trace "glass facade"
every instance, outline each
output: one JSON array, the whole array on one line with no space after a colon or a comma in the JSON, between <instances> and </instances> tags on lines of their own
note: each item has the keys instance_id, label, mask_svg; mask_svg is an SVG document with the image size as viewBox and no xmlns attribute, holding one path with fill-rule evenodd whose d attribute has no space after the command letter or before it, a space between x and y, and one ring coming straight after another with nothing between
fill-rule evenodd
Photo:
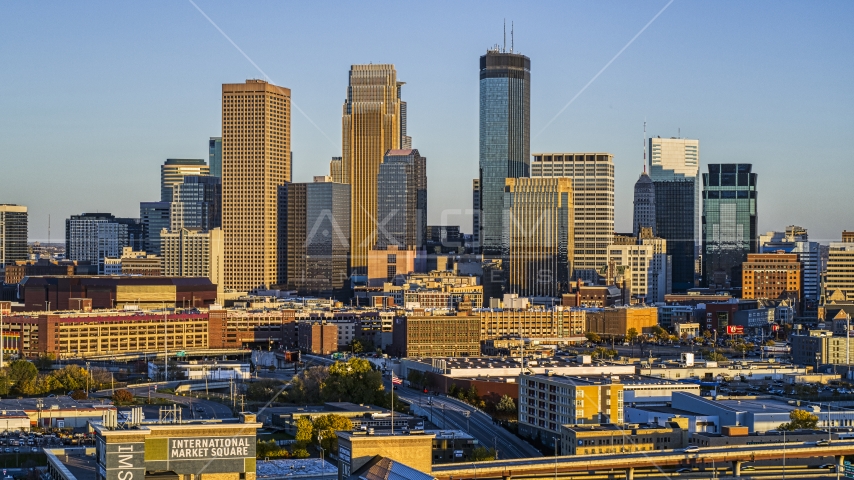
<instances>
[{"instance_id":1,"label":"glass facade","mask_svg":"<svg viewBox=\"0 0 854 480\"><path fill-rule=\"evenodd\" d=\"M679 138L663 138L655 137L649 139L649 175L654 184L656 203L656 235L667 240L667 254L672 256L672 284L673 292L681 293L695 287L697 283L698 270L696 261L700 235L700 184L699 171L700 157L698 140Z\"/></svg>"},{"instance_id":2,"label":"glass facade","mask_svg":"<svg viewBox=\"0 0 854 480\"><path fill-rule=\"evenodd\" d=\"M103 261L104 257L120 258L123 247L130 247L135 251L144 250L144 233L148 226L139 219L127 218L117 218L108 213L100 214L85 213L80 215L73 215L66 220L66 258L72 260L89 261L99 265L99 272L103 273L104 266Z\"/></svg>"},{"instance_id":3,"label":"glass facade","mask_svg":"<svg viewBox=\"0 0 854 480\"><path fill-rule=\"evenodd\" d=\"M655 181L656 226L655 231L658 237L665 239L667 255L671 256L672 266L672 292L683 292L695 287L695 273L696 243L694 237L694 226L697 184L697 178L683 178L666 181Z\"/></svg>"},{"instance_id":4,"label":"glass facade","mask_svg":"<svg viewBox=\"0 0 854 480\"><path fill-rule=\"evenodd\" d=\"M287 288L296 290L302 295L332 296L342 300L349 298L350 204L350 185L328 182L287 184L286 189L286 240L285 247Z\"/></svg>"},{"instance_id":5,"label":"glass facade","mask_svg":"<svg viewBox=\"0 0 854 480\"><path fill-rule=\"evenodd\" d=\"M385 156L377 177L377 237L376 246L383 250L389 245L396 245L402 249L415 246L420 251L426 247L427 225L427 193L426 158L421 156L417 150L390 150Z\"/></svg>"},{"instance_id":6,"label":"glass facade","mask_svg":"<svg viewBox=\"0 0 854 480\"><path fill-rule=\"evenodd\" d=\"M0 204L0 266L14 264L15 261L22 261L28 259L28 249L27 245L28 235L28 212L26 206L7 204Z\"/></svg>"},{"instance_id":7,"label":"glass facade","mask_svg":"<svg viewBox=\"0 0 854 480\"><path fill-rule=\"evenodd\" d=\"M522 55L491 50L480 58L479 164L480 210L479 222L480 230L478 237L483 255L499 257L506 247L502 245L504 196L505 182L507 178L527 177L529 173L530 153L530 59Z\"/></svg>"},{"instance_id":8,"label":"glass facade","mask_svg":"<svg viewBox=\"0 0 854 480\"><path fill-rule=\"evenodd\" d=\"M752 164L710 164L708 173L703 173L703 284L710 288L736 288L741 286L741 266L749 253L757 253L757 175L752 172Z\"/></svg>"},{"instance_id":9,"label":"glass facade","mask_svg":"<svg viewBox=\"0 0 854 480\"><path fill-rule=\"evenodd\" d=\"M221 178L222 176L222 137L210 137L209 142L209 161L210 175Z\"/></svg>"},{"instance_id":10,"label":"glass facade","mask_svg":"<svg viewBox=\"0 0 854 480\"><path fill-rule=\"evenodd\" d=\"M183 182L173 187L173 197L170 214L170 230L177 231L182 228L195 229L206 231L221 227L221 210L222 198L221 179L214 176L185 176Z\"/></svg>"},{"instance_id":11,"label":"glass facade","mask_svg":"<svg viewBox=\"0 0 854 480\"><path fill-rule=\"evenodd\" d=\"M162 255L161 230L170 228L170 202L140 202L140 220L144 227L144 235L143 246L139 249L145 251L149 254L158 255Z\"/></svg>"}]
</instances>

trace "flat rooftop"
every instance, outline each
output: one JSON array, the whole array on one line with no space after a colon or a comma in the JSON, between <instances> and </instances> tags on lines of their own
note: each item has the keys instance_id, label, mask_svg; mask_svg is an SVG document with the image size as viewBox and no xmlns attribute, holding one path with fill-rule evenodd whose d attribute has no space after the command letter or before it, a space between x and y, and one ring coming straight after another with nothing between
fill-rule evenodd
<instances>
[{"instance_id":1,"label":"flat rooftop","mask_svg":"<svg viewBox=\"0 0 854 480\"><path fill-rule=\"evenodd\" d=\"M612 384L635 385L666 385L677 386L696 387L696 384L687 383L672 381L650 376L634 375L612 375L608 374L594 375L562 375L556 374L552 375L540 374L536 374L531 376L540 379L548 379L574 385L595 385Z\"/></svg>"},{"instance_id":2,"label":"flat rooftop","mask_svg":"<svg viewBox=\"0 0 854 480\"><path fill-rule=\"evenodd\" d=\"M260 479L264 478L301 477L312 477L322 475L334 475L337 479L338 467L325 460L321 463L319 459L276 459L266 461L258 460L256 464L256 476Z\"/></svg>"},{"instance_id":3,"label":"flat rooftop","mask_svg":"<svg viewBox=\"0 0 854 480\"><path fill-rule=\"evenodd\" d=\"M20 411L27 410L38 410L38 401L42 402L41 410L64 409L79 409L77 410L114 408L111 403L102 403L90 401L78 401L64 395L62 396L36 398L4 399L0 399L0 410L5 410L9 411L14 410Z\"/></svg>"}]
</instances>

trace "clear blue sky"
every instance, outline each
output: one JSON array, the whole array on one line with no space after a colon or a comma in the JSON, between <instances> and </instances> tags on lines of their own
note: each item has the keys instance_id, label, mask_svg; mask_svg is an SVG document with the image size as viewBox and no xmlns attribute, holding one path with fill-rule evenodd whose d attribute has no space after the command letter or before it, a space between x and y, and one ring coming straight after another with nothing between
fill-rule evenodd
<instances>
[{"instance_id":1,"label":"clear blue sky","mask_svg":"<svg viewBox=\"0 0 854 480\"><path fill-rule=\"evenodd\" d=\"M478 135L478 57L502 38L502 19L515 22L515 49L532 58L531 151L606 151L614 154L616 169L616 230L631 230L632 187L642 168L642 123L646 118L649 135L700 138L703 171L708 163L751 162L759 176L760 231L796 224L809 228L811 238L823 241L838 239L843 228L854 229L850 182L854 179L854 53L854 2L718 2L674 1L549 127L545 125L668 3L664 0L637 2L219 2L196 0L198 6L277 84L291 88L294 105L292 137L295 182L327 173L329 157L340 155L341 115L349 66L355 63L395 63L409 107L409 131L415 147L428 158L430 223L440 223L442 210L471 208L471 179L477 175ZM220 135L221 84L264 77L189 1L166 2L5 2L0 5L0 203L18 203L30 206L30 239L47 239L48 214L52 220L51 240L62 240L64 221L70 214L98 211L138 217L138 203L159 198L159 165L167 158L207 158L207 138ZM470 230L470 218L450 214L444 221Z\"/></svg>"}]
</instances>

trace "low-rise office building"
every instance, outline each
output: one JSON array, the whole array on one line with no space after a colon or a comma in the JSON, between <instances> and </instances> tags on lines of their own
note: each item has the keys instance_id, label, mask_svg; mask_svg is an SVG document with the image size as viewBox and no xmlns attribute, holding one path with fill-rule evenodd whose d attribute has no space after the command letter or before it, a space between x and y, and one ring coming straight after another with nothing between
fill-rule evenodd
<instances>
[{"instance_id":1,"label":"low-rise office building","mask_svg":"<svg viewBox=\"0 0 854 480\"><path fill-rule=\"evenodd\" d=\"M652 332L652 328L658 325L658 310L654 307L633 306L629 307L608 308L600 309L588 309L586 313L586 332L591 332L607 336L626 336L630 330L634 329L637 334L648 334Z\"/></svg>"},{"instance_id":2,"label":"low-rise office building","mask_svg":"<svg viewBox=\"0 0 854 480\"><path fill-rule=\"evenodd\" d=\"M400 357L426 357L447 356L453 357L462 356L480 356L480 343L481 321L479 317L461 313L455 316L412 314L396 317L393 329L393 342L389 350L389 354Z\"/></svg>"},{"instance_id":3,"label":"low-rise office building","mask_svg":"<svg viewBox=\"0 0 854 480\"><path fill-rule=\"evenodd\" d=\"M561 455L573 455L578 456L646 452L661 450L670 450L683 448L689 444L688 440L689 436L687 419L675 417L667 420L664 425L646 424L629 424L621 425L611 424L591 426L581 425L562 425L560 447Z\"/></svg>"},{"instance_id":4,"label":"low-rise office building","mask_svg":"<svg viewBox=\"0 0 854 480\"><path fill-rule=\"evenodd\" d=\"M560 434L560 426L566 424L581 425L613 423L621 425L624 421L624 406L647 403L666 403L677 392L699 394L699 385L671 382L654 378L631 375L609 375L578 377L555 375L526 375L520 379L519 413L519 434L530 437L538 436L545 442L551 444L550 438Z\"/></svg>"}]
</instances>

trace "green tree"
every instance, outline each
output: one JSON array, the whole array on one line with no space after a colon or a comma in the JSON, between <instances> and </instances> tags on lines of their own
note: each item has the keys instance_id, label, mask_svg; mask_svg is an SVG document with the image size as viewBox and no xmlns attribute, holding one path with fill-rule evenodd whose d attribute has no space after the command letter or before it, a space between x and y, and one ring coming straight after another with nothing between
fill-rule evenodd
<instances>
[{"instance_id":1,"label":"green tree","mask_svg":"<svg viewBox=\"0 0 854 480\"><path fill-rule=\"evenodd\" d=\"M423 372L416 370L409 370L407 375L407 379L410 383L411 386L419 386L423 385L424 379L425 376Z\"/></svg>"},{"instance_id":2,"label":"green tree","mask_svg":"<svg viewBox=\"0 0 854 480\"><path fill-rule=\"evenodd\" d=\"M310 457L310 455L308 451L304 448L294 448L294 449L291 454L292 458L302 459Z\"/></svg>"},{"instance_id":3,"label":"green tree","mask_svg":"<svg viewBox=\"0 0 854 480\"><path fill-rule=\"evenodd\" d=\"M626 336L627 340L632 344L636 341L639 335L639 334L636 328L632 327L632 328L628 329Z\"/></svg>"},{"instance_id":4,"label":"green tree","mask_svg":"<svg viewBox=\"0 0 854 480\"><path fill-rule=\"evenodd\" d=\"M720 353L715 351L711 351L706 355L706 359L712 361L726 361L727 357Z\"/></svg>"},{"instance_id":5,"label":"green tree","mask_svg":"<svg viewBox=\"0 0 854 480\"><path fill-rule=\"evenodd\" d=\"M85 369L77 365L66 365L65 367L52 373L53 376L64 391L75 390L87 389L87 382L89 375Z\"/></svg>"},{"instance_id":6,"label":"green tree","mask_svg":"<svg viewBox=\"0 0 854 480\"><path fill-rule=\"evenodd\" d=\"M129 390L123 389L119 389L114 392L112 396L112 400L118 405L124 405L129 404L133 402L134 398L133 394Z\"/></svg>"},{"instance_id":7,"label":"green tree","mask_svg":"<svg viewBox=\"0 0 854 480\"><path fill-rule=\"evenodd\" d=\"M26 360L20 359L19 360L15 360L10 363L7 370L7 374L10 380L15 384L30 380L35 380L38 375L38 369L34 364Z\"/></svg>"},{"instance_id":8,"label":"green tree","mask_svg":"<svg viewBox=\"0 0 854 480\"><path fill-rule=\"evenodd\" d=\"M0 371L0 395L9 395L11 387L11 382L6 372Z\"/></svg>"},{"instance_id":9,"label":"green tree","mask_svg":"<svg viewBox=\"0 0 854 480\"><path fill-rule=\"evenodd\" d=\"M275 440L265 441L258 440L256 443L256 459L273 458L286 458L290 456L288 451L276 444Z\"/></svg>"},{"instance_id":10,"label":"green tree","mask_svg":"<svg viewBox=\"0 0 854 480\"><path fill-rule=\"evenodd\" d=\"M593 332L587 332L585 335L588 341L592 343L599 343L601 340L601 338L597 333Z\"/></svg>"},{"instance_id":11,"label":"green tree","mask_svg":"<svg viewBox=\"0 0 854 480\"><path fill-rule=\"evenodd\" d=\"M246 393L247 399L255 401L271 401L276 399L284 390L285 384L279 380L269 379L263 379L251 383L247 386Z\"/></svg>"},{"instance_id":12,"label":"green tree","mask_svg":"<svg viewBox=\"0 0 854 480\"><path fill-rule=\"evenodd\" d=\"M483 446L479 446L473 450L471 456L471 460L476 462L494 460L495 458L495 450Z\"/></svg>"},{"instance_id":13,"label":"green tree","mask_svg":"<svg viewBox=\"0 0 854 480\"><path fill-rule=\"evenodd\" d=\"M45 354L41 354L34 362L36 366L39 370L49 370L53 365L56 356L52 353L47 353Z\"/></svg>"},{"instance_id":14,"label":"green tree","mask_svg":"<svg viewBox=\"0 0 854 480\"><path fill-rule=\"evenodd\" d=\"M344 416L332 414L328 414L316 418L313 422L313 441L319 441L319 444L328 452L337 452L338 445L336 431L345 431L353 429L352 422Z\"/></svg>"},{"instance_id":15,"label":"green tree","mask_svg":"<svg viewBox=\"0 0 854 480\"><path fill-rule=\"evenodd\" d=\"M509 396L505 394L501 398L496 406L496 410L501 417L509 419L517 416L518 414L517 407L513 399Z\"/></svg>"},{"instance_id":16,"label":"green tree","mask_svg":"<svg viewBox=\"0 0 854 480\"><path fill-rule=\"evenodd\" d=\"M295 403L302 404L318 404L322 402L321 397L321 391L325 383L329 376L329 371L328 367L320 366L315 366L304 370L292 380L292 388L289 392L288 398Z\"/></svg>"},{"instance_id":17,"label":"green tree","mask_svg":"<svg viewBox=\"0 0 854 480\"><path fill-rule=\"evenodd\" d=\"M373 370L371 363L364 359L352 358L345 362L337 362L329 367L329 375L322 388L321 397L322 401L348 401L360 404L377 404L384 398L384 390L381 372Z\"/></svg>"},{"instance_id":18,"label":"green tree","mask_svg":"<svg viewBox=\"0 0 854 480\"><path fill-rule=\"evenodd\" d=\"M790 422L782 424L777 429L790 431L802 429L815 429L818 423L818 416L804 410L798 409L794 409L789 413Z\"/></svg>"},{"instance_id":19,"label":"green tree","mask_svg":"<svg viewBox=\"0 0 854 480\"><path fill-rule=\"evenodd\" d=\"M297 445L303 448L312 441L313 433L313 425L311 421L308 417L305 416L299 417L295 423L296 431L295 438Z\"/></svg>"},{"instance_id":20,"label":"green tree","mask_svg":"<svg viewBox=\"0 0 854 480\"><path fill-rule=\"evenodd\" d=\"M708 330L704 330L702 334L705 340L711 340L713 335L712 336L712 332Z\"/></svg>"},{"instance_id":21,"label":"green tree","mask_svg":"<svg viewBox=\"0 0 854 480\"><path fill-rule=\"evenodd\" d=\"M764 342L765 347L766 346L775 346L776 344L775 340L769 339Z\"/></svg>"},{"instance_id":22,"label":"green tree","mask_svg":"<svg viewBox=\"0 0 854 480\"><path fill-rule=\"evenodd\" d=\"M361 341L357 339L353 339L350 345L351 353L356 354L361 353L365 351L364 347Z\"/></svg>"}]
</instances>

